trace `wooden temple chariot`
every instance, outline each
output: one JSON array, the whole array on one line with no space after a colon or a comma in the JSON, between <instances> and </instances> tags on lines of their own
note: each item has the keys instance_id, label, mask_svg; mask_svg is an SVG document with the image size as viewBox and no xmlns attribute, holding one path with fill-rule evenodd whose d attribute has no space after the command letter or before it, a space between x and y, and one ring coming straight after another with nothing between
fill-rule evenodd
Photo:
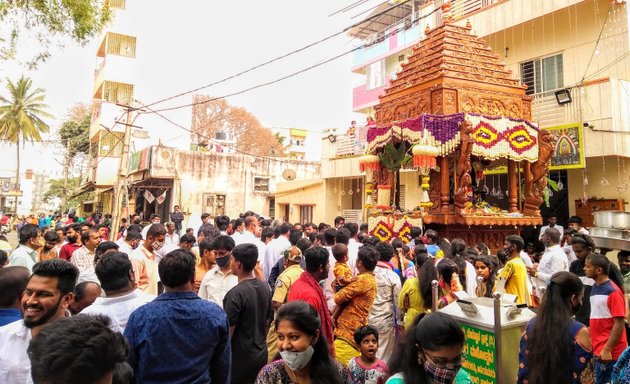
<instances>
[{"instance_id":1,"label":"wooden temple chariot","mask_svg":"<svg viewBox=\"0 0 630 384\"><path fill-rule=\"evenodd\" d=\"M548 169L554 146L551 133L530 122L532 98L526 95L526 86L521 84L482 40L472 35L470 23L464 27L452 25L448 1L443 6L443 24L432 30L426 30L426 38L413 48L413 53L381 97L376 110L376 127L368 131L367 161L377 162L389 145L400 149L401 145L410 152L414 145L435 147L435 166L425 166L419 174L426 175L423 182L428 182L428 200L417 210L405 213L397 210L396 192L391 195L388 204L384 204L380 195L378 206L367 206L371 234L387 238L374 223L386 221L392 237L402 235L402 230L398 231L393 228L393 221L421 218L423 225L435 229L443 236L450 238L461 237L470 244L485 242L492 249L501 248L505 235L518 233L519 226L542 224L539 207L542 203ZM474 180L479 181L484 171L499 166L508 167L507 209L481 214L476 210L473 195ZM396 183L394 172L380 164L374 165L367 172L368 190L375 194L385 187Z\"/></svg>"}]
</instances>

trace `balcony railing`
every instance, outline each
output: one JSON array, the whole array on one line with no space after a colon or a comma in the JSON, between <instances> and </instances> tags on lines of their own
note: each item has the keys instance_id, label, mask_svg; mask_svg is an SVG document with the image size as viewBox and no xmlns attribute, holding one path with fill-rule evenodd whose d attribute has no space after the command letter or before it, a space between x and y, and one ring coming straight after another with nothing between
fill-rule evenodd
<instances>
[{"instance_id":1,"label":"balcony railing","mask_svg":"<svg viewBox=\"0 0 630 384\"><path fill-rule=\"evenodd\" d=\"M332 158L338 158L361 155L365 150L367 142L367 127L356 127L355 134L353 135L344 134L336 135L336 141L331 143L330 143L332 151L329 152Z\"/></svg>"}]
</instances>

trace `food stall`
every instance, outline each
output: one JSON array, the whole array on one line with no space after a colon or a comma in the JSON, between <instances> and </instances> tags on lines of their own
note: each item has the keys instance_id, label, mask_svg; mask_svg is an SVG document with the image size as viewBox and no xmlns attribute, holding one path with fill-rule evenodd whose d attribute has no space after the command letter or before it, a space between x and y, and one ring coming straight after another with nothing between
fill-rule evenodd
<instances>
[{"instance_id":1,"label":"food stall","mask_svg":"<svg viewBox=\"0 0 630 384\"><path fill-rule=\"evenodd\" d=\"M443 6L443 25L425 32L427 36L419 43L385 91L376 107L376 126L368 130L368 142L365 155L358 160L366 176L366 201L365 208L370 234L386 241L396 236L408 240L411 226L436 229L440 235L449 238L461 237L470 244L485 242L493 251L501 247L505 236L519 232L519 226L541 224L540 207L547 185L547 174L554 147L553 136L531 120L531 98L525 94L526 86L521 84L482 40L471 34L471 25L459 26L452 24L449 6L447 1ZM420 190L417 203L412 207L400 205L400 172L417 172ZM485 172L507 166L507 185L489 190Z\"/></svg>"}]
</instances>

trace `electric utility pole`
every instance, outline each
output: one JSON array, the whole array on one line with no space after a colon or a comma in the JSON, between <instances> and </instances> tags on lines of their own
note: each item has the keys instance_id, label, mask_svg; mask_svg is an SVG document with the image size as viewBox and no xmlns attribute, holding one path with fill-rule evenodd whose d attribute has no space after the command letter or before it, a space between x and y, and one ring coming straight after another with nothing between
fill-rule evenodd
<instances>
[{"instance_id":1,"label":"electric utility pole","mask_svg":"<svg viewBox=\"0 0 630 384\"><path fill-rule=\"evenodd\" d=\"M70 139L66 139L66 153L64 159L64 166L63 164L64 172L64 185L62 197L61 211L62 213L66 212L67 207L68 193L68 184L70 161Z\"/></svg>"},{"instance_id":2,"label":"electric utility pole","mask_svg":"<svg viewBox=\"0 0 630 384\"><path fill-rule=\"evenodd\" d=\"M111 229L113 233L117 233L120 225L123 203L123 196L126 191L127 180L129 167L128 168L129 152L131 140L132 127L131 116L133 108L130 106L124 106L126 109L126 115L125 128L123 140L123 146L116 181L114 185L114 196Z\"/></svg>"}]
</instances>

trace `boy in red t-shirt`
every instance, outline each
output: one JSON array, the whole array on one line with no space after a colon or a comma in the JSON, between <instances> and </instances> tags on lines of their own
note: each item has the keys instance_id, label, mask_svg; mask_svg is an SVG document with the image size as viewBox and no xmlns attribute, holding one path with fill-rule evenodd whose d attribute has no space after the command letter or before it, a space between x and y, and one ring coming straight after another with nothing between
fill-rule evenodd
<instances>
[{"instance_id":1,"label":"boy in red t-shirt","mask_svg":"<svg viewBox=\"0 0 630 384\"><path fill-rule=\"evenodd\" d=\"M613 365L627 346L624 323L625 309L625 303L622 290L616 284L609 280L610 262L605 256L597 254L591 254L587 257L584 269L586 276L595 280L590 297L591 310L590 317L590 333L595 365L595 383L610 383Z\"/></svg>"}]
</instances>

